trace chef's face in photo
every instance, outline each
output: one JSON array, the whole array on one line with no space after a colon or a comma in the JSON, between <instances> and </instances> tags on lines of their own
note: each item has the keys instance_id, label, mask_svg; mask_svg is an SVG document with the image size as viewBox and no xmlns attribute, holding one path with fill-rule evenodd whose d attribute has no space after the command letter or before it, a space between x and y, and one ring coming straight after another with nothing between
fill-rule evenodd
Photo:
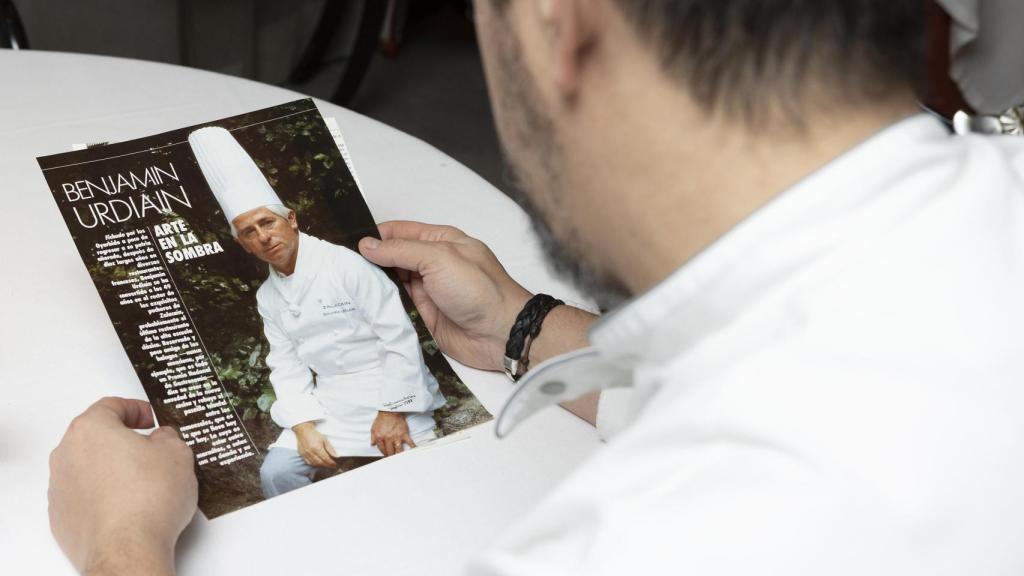
<instances>
[{"instance_id":1,"label":"chef's face in photo","mask_svg":"<svg viewBox=\"0 0 1024 576\"><path fill-rule=\"evenodd\" d=\"M233 223L237 232L237 241L246 251L272 266L279 271L290 274L294 269L298 246L298 227L295 212L290 210L287 218L282 217L265 207L261 207L246 212L234 219Z\"/></svg>"}]
</instances>

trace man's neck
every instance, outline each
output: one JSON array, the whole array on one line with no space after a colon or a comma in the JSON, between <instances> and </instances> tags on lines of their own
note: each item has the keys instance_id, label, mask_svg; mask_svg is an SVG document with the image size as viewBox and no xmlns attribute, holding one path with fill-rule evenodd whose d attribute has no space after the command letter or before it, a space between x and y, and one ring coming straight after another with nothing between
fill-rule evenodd
<instances>
[{"instance_id":1,"label":"man's neck","mask_svg":"<svg viewBox=\"0 0 1024 576\"><path fill-rule=\"evenodd\" d=\"M592 172L589 189L597 193L586 204L568 208L585 212L581 217L590 220L585 228L600 232L588 234L586 250L605 255L606 267L634 294L652 287L759 208L812 173L886 127L916 112L912 97L889 104L805 118L801 128L779 123L762 131L740 126L730 121L675 118L669 106L663 114L654 113L654 108L639 108L632 128L613 135L615 162Z\"/></svg>"}]
</instances>

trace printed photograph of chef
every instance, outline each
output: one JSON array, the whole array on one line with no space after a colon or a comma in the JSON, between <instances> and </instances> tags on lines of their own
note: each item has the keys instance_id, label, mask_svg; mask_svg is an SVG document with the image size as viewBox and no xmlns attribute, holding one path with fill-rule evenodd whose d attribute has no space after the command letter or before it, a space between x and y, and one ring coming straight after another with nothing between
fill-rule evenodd
<instances>
[{"instance_id":1,"label":"printed photograph of chef","mask_svg":"<svg viewBox=\"0 0 1024 576\"><path fill-rule=\"evenodd\" d=\"M255 296L269 350L265 358L276 399L270 409L271 418L283 431L264 456L259 474L264 497L271 497L310 484L319 469L334 469L339 457L376 458L390 456L435 438L433 412L446 404L437 381L425 365L416 331L401 301L397 286L383 271L353 251L301 232L298 217L279 197L255 163L227 129L209 126L192 132L187 140L238 244L252 257L268 264L268 274Z\"/></svg>"}]
</instances>

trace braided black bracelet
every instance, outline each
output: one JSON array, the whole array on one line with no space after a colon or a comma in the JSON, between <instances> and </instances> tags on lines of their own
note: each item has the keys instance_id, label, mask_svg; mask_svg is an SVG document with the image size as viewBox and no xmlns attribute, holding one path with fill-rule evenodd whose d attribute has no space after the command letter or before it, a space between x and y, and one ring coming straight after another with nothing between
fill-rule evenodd
<instances>
[{"instance_id":1,"label":"braided black bracelet","mask_svg":"<svg viewBox=\"0 0 1024 576\"><path fill-rule=\"evenodd\" d=\"M506 345L504 361L504 367L507 374L516 382L528 369L530 344L539 335L544 319L551 310L557 306L564 304L563 301L546 294L537 294L527 302L518 316L510 332Z\"/></svg>"}]
</instances>

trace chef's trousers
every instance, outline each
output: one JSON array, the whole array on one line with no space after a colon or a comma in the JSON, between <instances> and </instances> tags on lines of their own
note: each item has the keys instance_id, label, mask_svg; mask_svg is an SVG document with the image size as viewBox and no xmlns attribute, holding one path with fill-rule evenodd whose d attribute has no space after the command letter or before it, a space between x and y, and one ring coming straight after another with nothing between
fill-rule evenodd
<instances>
[{"instance_id":1,"label":"chef's trousers","mask_svg":"<svg viewBox=\"0 0 1024 576\"><path fill-rule=\"evenodd\" d=\"M260 470L261 487L265 498L270 498L301 487L311 484L316 474L321 469L308 465L296 450L275 447L270 449L266 454ZM347 471L379 459L379 457L344 457L336 459L342 472Z\"/></svg>"}]
</instances>

